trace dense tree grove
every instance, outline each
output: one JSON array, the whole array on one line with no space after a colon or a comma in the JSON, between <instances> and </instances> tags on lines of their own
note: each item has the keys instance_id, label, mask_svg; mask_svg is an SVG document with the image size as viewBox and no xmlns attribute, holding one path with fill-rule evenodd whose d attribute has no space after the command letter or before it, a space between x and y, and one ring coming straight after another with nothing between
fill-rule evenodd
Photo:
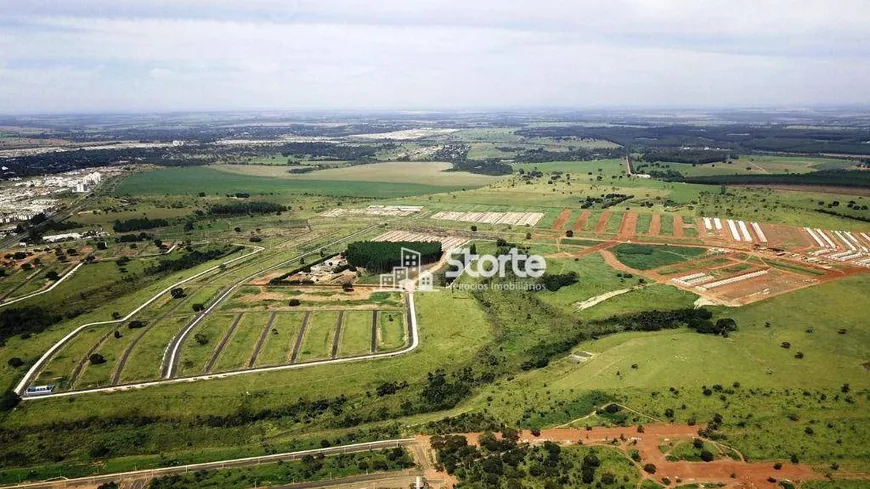
<instances>
[{"instance_id":1,"label":"dense tree grove","mask_svg":"<svg viewBox=\"0 0 870 489\"><path fill-rule=\"evenodd\" d=\"M150 219L146 217L141 218L134 218L122 221L116 221L113 225L113 230L116 232L123 233L168 226L169 222L164 219Z\"/></svg>"},{"instance_id":2,"label":"dense tree grove","mask_svg":"<svg viewBox=\"0 0 870 489\"><path fill-rule=\"evenodd\" d=\"M385 273L390 271L401 264L401 258L402 248L413 250L421 254L421 265L437 261L441 255L441 242L383 242L363 241L349 244L345 253L345 257L350 265L363 268L372 273Z\"/></svg>"},{"instance_id":3,"label":"dense tree grove","mask_svg":"<svg viewBox=\"0 0 870 489\"><path fill-rule=\"evenodd\" d=\"M624 154L624 150L621 148L602 149L572 148L567 151L554 151L540 148L521 151L513 160L518 163L541 163L555 161L589 161L599 159L604 159L621 158Z\"/></svg>"},{"instance_id":4,"label":"dense tree grove","mask_svg":"<svg viewBox=\"0 0 870 489\"><path fill-rule=\"evenodd\" d=\"M734 157L729 152L704 149L696 149L671 148L667 149L659 149L649 150L643 153L642 160L648 162L670 162L690 164L703 164L721 162L727 161L729 157Z\"/></svg>"},{"instance_id":5,"label":"dense tree grove","mask_svg":"<svg viewBox=\"0 0 870 489\"><path fill-rule=\"evenodd\" d=\"M286 210L286 206L272 202L260 201L247 201L243 202L234 202L222 204L215 204L209 207L209 213L215 215L235 215L258 214L264 214L268 213L281 212Z\"/></svg>"},{"instance_id":6,"label":"dense tree grove","mask_svg":"<svg viewBox=\"0 0 870 489\"><path fill-rule=\"evenodd\" d=\"M860 129L826 128L795 128L785 124L773 124L762 126L754 124L727 124L703 127L689 124L672 124L664 125L633 124L629 125L594 126L574 125L537 127L520 129L514 133L526 137L547 137L559 139L586 138L607 140L633 149L650 148L703 148L712 147L731 152L771 151L802 153L837 153L862 155L867 153L866 143L867 137L866 130Z\"/></svg>"},{"instance_id":7,"label":"dense tree grove","mask_svg":"<svg viewBox=\"0 0 870 489\"><path fill-rule=\"evenodd\" d=\"M548 291L556 291L563 287L571 285L578 281L578 276L576 272L572 271L564 274L553 274L545 273L540 279L540 281Z\"/></svg>"},{"instance_id":8,"label":"dense tree grove","mask_svg":"<svg viewBox=\"0 0 870 489\"><path fill-rule=\"evenodd\" d=\"M375 161L377 152L379 148L375 146L368 146L328 143L327 142L295 142L282 145L278 149L284 157L310 158L326 161Z\"/></svg>"},{"instance_id":9,"label":"dense tree grove","mask_svg":"<svg viewBox=\"0 0 870 489\"><path fill-rule=\"evenodd\" d=\"M822 170L813 172L805 173L742 175L716 175L681 178L684 182L712 185L809 185L855 187L870 187L870 175L867 171L857 170Z\"/></svg>"},{"instance_id":10,"label":"dense tree grove","mask_svg":"<svg viewBox=\"0 0 870 489\"><path fill-rule=\"evenodd\" d=\"M62 316L54 313L41 307L31 306L14 308L6 308L0 311L0 346L5 345L5 341L12 336L28 334L36 334L41 332L53 324L61 320Z\"/></svg>"}]
</instances>

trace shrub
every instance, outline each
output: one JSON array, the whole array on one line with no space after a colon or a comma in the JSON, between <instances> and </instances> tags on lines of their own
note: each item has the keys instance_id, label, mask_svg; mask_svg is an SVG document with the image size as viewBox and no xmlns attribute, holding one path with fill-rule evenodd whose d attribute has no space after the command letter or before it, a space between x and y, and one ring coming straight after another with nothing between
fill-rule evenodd
<instances>
[{"instance_id":1,"label":"shrub","mask_svg":"<svg viewBox=\"0 0 870 489\"><path fill-rule=\"evenodd\" d=\"M22 359L18 357L11 357L7 362L7 363L10 367L15 368L21 367L24 363Z\"/></svg>"},{"instance_id":2,"label":"shrub","mask_svg":"<svg viewBox=\"0 0 870 489\"><path fill-rule=\"evenodd\" d=\"M657 469L655 465L650 463L643 465L643 470L648 473L651 474L655 474Z\"/></svg>"},{"instance_id":3,"label":"shrub","mask_svg":"<svg viewBox=\"0 0 870 489\"><path fill-rule=\"evenodd\" d=\"M98 353L94 353L90 355L89 360L92 365L97 365L101 364L106 363L106 362L105 358L100 354Z\"/></svg>"}]
</instances>

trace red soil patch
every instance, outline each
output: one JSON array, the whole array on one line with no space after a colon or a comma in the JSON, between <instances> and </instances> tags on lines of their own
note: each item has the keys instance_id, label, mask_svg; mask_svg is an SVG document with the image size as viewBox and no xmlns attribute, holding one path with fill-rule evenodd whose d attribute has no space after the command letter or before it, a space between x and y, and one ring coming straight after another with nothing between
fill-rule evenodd
<instances>
[{"instance_id":1,"label":"red soil patch","mask_svg":"<svg viewBox=\"0 0 870 489\"><path fill-rule=\"evenodd\" d=\"M628 212L623 215L620 228L617 239L628 240L635 236L638 219L638 215L633 212Z\"/></svg>"},{"instance_id":2,"label":"red soil patch","mask_svg":"<svg viewBox=\"0 0 870 489\"><path fill-rule=\"evenodd\" d=\"M560 211L558 216L552 227L553 230L561 230L563 226L570 216L572 210L567 208Z\"/></svg>"},{"instance_id":3,"label":"red soil patch","mask_svg":"<svg viewBox=\"0 0 870 489\"><path fill-rule=\"evenodd\" d=\"M768 240L768 246L783 249L796 250L806 250L818 248L811 238L803 229L789 226L770 224L762 224L762 228Z\"/></svg>"},{"instance_id":4,"label":"red soil patch","mask_svg":"<svg viewBox=\"0 0 870 489\"><path fill-rule=\"evenodd\" d=\"M579 217L576 222L573 229L575 233L580 232L591 214L591 211L587 210L584 210Z\"/></svg>"},{"instance_id":5,"label":"red soil patch","mask_svg":"<svg viewBox=\"0 0 870 489\"><path fill-rule=\"evenodd\" d=\"M660 234L661 226L661 214L653 214L652 217L650 227L647 235L653 236L657 236Z\"/></svg>"},{"instance_id":6,"label":"red soil patch","mask_svg":"<svg viewBox=\"0 0 870 489\"><path fill-rule=\"evenodd\" d=\"M612 211L607 210L604 211L596 225L594 232L597 234L602 234L605 232L607 223L612 215Z\"/></svg>"},{"instance_id":7,"label":"red soil patch","mask_svg":"<svg viewBox=\"0 0 870 489\"><path fill-rule=\"evenodd\" d=\"M679 238L683 237L683 222L681 216L677 215L673 215L673 229L674 237Z\"/></svg>"}]
</instances>

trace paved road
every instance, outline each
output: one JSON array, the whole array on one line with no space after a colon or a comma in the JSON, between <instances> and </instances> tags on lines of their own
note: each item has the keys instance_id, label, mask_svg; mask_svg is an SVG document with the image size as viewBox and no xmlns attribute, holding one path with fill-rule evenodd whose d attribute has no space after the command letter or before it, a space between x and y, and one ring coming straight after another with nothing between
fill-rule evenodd
<instances>
[{"instance_id":1,"label":"paved road","mask_svg":"<svg viewBox=\"0 0 870 489\"><path fill-rule=\"evenodd\" d=\"M243 468L271 462L299 460L306 455L314 455L318 454L331 455L345 453L355 453L388 448L412 446L418 442L414 439L398 439L361 443L325 448L229 460L143 470L54 481L28 483L2 487L36 489L53 489L71 487L91 486L107 482L135 479L143 479L175 474L181 474L199 470L211 470L231 468Z\"/></svg>"}]
</instances>

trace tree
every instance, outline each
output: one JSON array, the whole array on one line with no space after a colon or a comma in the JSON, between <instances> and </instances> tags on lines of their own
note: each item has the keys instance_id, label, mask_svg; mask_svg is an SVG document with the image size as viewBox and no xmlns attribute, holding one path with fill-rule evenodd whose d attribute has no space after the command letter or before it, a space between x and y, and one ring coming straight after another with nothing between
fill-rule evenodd
<instances>
[{"instance_id":1,"label":"tree","mask_svg":"<svg viewBox=\"0 0 870 489\"><path fill-rule=\"evenodd\" d=\"M194 335L194 339L198 345L206 345L209 341L209 339L205 334L201 333L197 333Z\"/></svg>"},{"instance_id":2,"label":"tree","mask_svg":"<svg viewBox=\"0 0 870 489\"><path fill-rule=\"evenodd\" d=\"M89 360L92 365L97 365L101 364L106 363L106 362L105 358L100 354L98 353L94 353L90 355Z\"/></svg>"},{"instance_id":3,"label":"tree","mask_svg":"<svg viewBox=\"0 0 870 489\"><path fill-rule=\"evenodd\" d=\"M705 462L709 462L713 461L715 457L713 453L707 449L703 449L700 453L700 458Z\"/></svg>"},{"instance_id":4,"label":"tree","mask_svg":"<svg viewBox=\"0 0 870 489\"><path fill-rule=\"evenodd\" d=\"M289 299L288 305L291 307L296 307L300 305L301 303L302 302L298 299L293 298L295 299Z\"/></svg>"},{"instance_id":5,"label":"tree","mask_svg":"<svg viewBox=\"0 0 870 489\"><path fill-rule=\"evenodd\" d=\"M643 470L648 473L651 474L655 474L657 469L655 465L650 463L643 465Z\"/></svg>"},{"instance_id":6,"label":"tree","mask_svg":"<svg viewBox=\"0 0 870 489\"><path fill-rule=\"evenodd\" d=\"M571 231L570 229L566 231L565 235L569 238L573 237L574 233L572 229Z\"/></svg>"},{"instance_id":7,"label":"tree","mask_svg":"<svg viewBox=\"0 0 870 489\"><path fill-rule=\"evenodd\" d=\"M170 290L170 292L171 296L175 299L183 298L185 295L183 288L179 287L175 287Z\"/></svg>"},{"instance_id":8,"label":"tree","mask_svg":"<svg viewBox=\"0 0 870 489\"><path fill-rule=\"evenodd\" d=\"M472 225L470 229L471 229L471 231L475 232L479 229L478 228L476 225Z\"/></svg>"},{"instance_id":9,"label":"tree","mask_svg":"<svg viewBox=\"0 0 870 489\"><path fill-rule=\"evenodd\" d=\"M46 272L45 278L52 281L56 281L60 279L58 272L52 270L47 273Z\"/></svg>"},{"instance_id":10,"label":"tree","mask_svg":"<svg viewBox=\"0 0 870 489\"><path fill-rule=\"evenodd\" d=\"M192 305L192 308L194 312L199 312L203 310L204 310L204 305L200 303L196 303Z\"/></svg>"},{"instance_id":11,"label":"tree","mask_svg":"<svg viewBox=\"0 0 870 489\"><path fill-rule=\"evenodd\" d=\"M11 357L7 362L7 363L10 367L15 368L21 367L24 363L22 359L18 357Z\"/></svg>"},{"instance_id":12,"label":"tree","mask_svg":"<svg viewBox=\"0 0 870 489\"><path fill-rule=\"evenodd\" d=\"M21 402L21 398L14 391L10 390L6 390L0 397L0 412L5 412L10 411L14 408Z\"/></svg>"}]
</instances>

